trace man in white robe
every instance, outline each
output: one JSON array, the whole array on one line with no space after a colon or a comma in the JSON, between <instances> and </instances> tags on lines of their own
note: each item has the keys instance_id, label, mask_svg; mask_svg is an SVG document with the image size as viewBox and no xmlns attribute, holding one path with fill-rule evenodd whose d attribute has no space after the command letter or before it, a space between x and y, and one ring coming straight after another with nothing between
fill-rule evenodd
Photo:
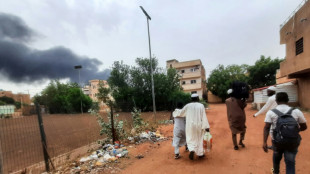
<instances>
[{"instance_id":1,"label":"man in white robe","mask_svg":"<svg viewBox=\"0 0 310 174\"><path fill-rule=\"evenodd\" d=\"M275 108L277 107L276 98L276 88L273 86L269 86L271 87L267 88L267 94L269 97L266 103L258 112L253 115L253 117L256 117L261 114L266 113L270 110Z\"/></svg>"},{"instance_id":2,"label":"man in white robe","mask_svg":"<svg viewBox=\"0 0 310 174\"><path fill-rule=\"evenodd\" d=\"M181 112L180 116L183 117L186 115L186 140L188 148L190 152L189 159L193 160L195 152L200 158L204 157L203 142L203 136L205 132L205 131L209 131L210 126L209 125L207 117L205 112L205 108L203 104L199 103L199 98L198 94L191 94L192 102L184 106L184 107Z\"/></svg>"}]
</instances>

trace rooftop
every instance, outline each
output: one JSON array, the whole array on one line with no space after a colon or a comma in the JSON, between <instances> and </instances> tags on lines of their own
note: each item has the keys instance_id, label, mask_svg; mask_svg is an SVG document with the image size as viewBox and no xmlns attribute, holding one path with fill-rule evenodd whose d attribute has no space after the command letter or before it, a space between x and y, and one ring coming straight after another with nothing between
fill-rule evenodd
<instances>
[{"instance_id":1,"label":"rooftop","mask_svg":"<svg viewBox=\"0 0 310 174\"><path fill-rule=\"evenodd\" d=\"M180 62L179 62L175 64L174 63L174 68L180 68L187 67L191 66L202 65L201 60L199 59L195 60L188 61Z\"/></svg>"},{"instance_id":2,"label":"rooftop","mask_svg":"<svg viewBox=\"0 0 310 174\"><path fill-rule=\"evenodd\" d=\"M308 0L303 0L297 7L290 15L280 26L280 28L281 30L283 26L293 17L296 13Z\"/></svg>"}]
</instances>

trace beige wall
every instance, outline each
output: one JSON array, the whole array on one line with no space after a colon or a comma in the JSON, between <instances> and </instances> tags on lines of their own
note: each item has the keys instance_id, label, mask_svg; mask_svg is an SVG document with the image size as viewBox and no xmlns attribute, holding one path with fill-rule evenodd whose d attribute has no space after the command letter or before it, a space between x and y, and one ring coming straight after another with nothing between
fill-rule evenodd
<instances>
[{"instance_id":1,"label":"beige wall","mask_svg":"<svg viewBox=\"0 0 310 174\"><path fill-rule=\"evenodd\" d=\"M301 107L306 109L310 109L310 89L309 91L310 87L310 77L305 77L307 78L298 78L298 91L299 103Z\"/></svg>"},{"instance_id":2,"label":"beige wall","mask_svg":"<svg viewBox=\"0 0 310 174\"><path fill-rule=\"evenodd\" d=\"M310 1L307 1L286 23L280 30L280 44L286 44L286 58L280 65L280 69L281 71L279 80L284 80L280 78L288 77L290 79L297 78L298 84L298 91L299 103L302 108L310 109L310 105L310 60ZM295 42L301 38L303 38L303 52L297 55L295 54L296 49Z\"/></svg>"},{"instance_id":3,"label":"beige wall","mask_svg":"<svg viewBox=\"0 0 310 174\"><path fill-rule=\"evenodd\" d=\"M289 79L287 75L286 76L282 76L281 71L282 70L278 69L276 75L276 84L280 84L292 81L293 80L295 79Z\"/></svg>"},{"instance_id":4,"label":"beige wall","mask_svg":"<svg viewBox=\"0 0 310 174\"><path fill-rule=\"evenodd\" d=\"M310 1L308 1L285 25L281 28L280 33L280 44L286 44L286 58L280 65L281 72L282 76L291 75L295 73L299 73L305 71L310 71L310 14ZM297 55L295 53L295 42L301 38L303 38L303 48L304 46L303 53ZM306 19L308 20L301 20Z\"/></svg>"},{"instance_id":5,"label":"beige wall","mask_svg":"<svg viewBox=\"0 0 310 174\"><path fill-rule=\"evenodd\" d=\"M213 94L211 93L213 92L208 91L208 102L211 103L221 103L222 101L222 99L217 96Z\"/></svg>"}]
</instances>

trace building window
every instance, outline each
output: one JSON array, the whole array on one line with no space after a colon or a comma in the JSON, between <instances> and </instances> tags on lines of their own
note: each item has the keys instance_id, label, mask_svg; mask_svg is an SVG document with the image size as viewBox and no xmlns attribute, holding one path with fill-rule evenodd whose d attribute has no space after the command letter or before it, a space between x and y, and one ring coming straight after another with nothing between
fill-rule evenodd
<instances>
[{"instance_id":1,"label":"building window","mask_svg":"<svg viewBox=\"0 0 310 174\"><path fill-rule=\"evenodd\" d=\"M185 70L181 70L181 73L185 73Z\"/></svg>"},{"instance_id":2,"label":"building window","mask_svg":"<svg viewBox=\"0 0 310 174\"><path fill-rule=\"evenodd\" d=\"M186 81L182 81L182 85L185 85L186 83Z\"/></svg>"},{"instance_id":3,"label":"building window","mask_svg":"<svg viewBox=\"0 0 310 174\"><path fill-rule=\"evenodd\" d=\"M192 91L191 94L197 94L197 91Z\"/></svg>"},{"instance_id":4,"label":"building window","mask_svg":"<svg viewBox=\"0 0 310 174\"><path fill-rule=\"evenodd\" d=\"M172 64L170 64L170 68L172 68Z\"/></svg>"},{"instance_id":5,"label":"building window","mask_svg":"<svg viewBox=\"0 0 310 174\"><path fill-rule=\"evenodd\" d=\"M191 84L197 83L196 82L196 80L191 80Z\"/></svg>"},{"instance_id":6,"label":"building window","mask_svg":"<svg viewBox=\"0 0 310 174\"><path fill-rule=\"evenodd\" d=\"M297 40L295 46L296 44L296 55L298 55L302 53L303 53L303 38L299 38L301 39Z\"/></svg>"},{"instance_id":7,"label":"building window","mask_svg":"<svg viewBox=\"0 0 310 174\"><path fill-rule=\"evenodd\" d=\"M189 70L192 72L195 72L196 70L197 69L193 68Z\"/></svg>"}]
</instances>

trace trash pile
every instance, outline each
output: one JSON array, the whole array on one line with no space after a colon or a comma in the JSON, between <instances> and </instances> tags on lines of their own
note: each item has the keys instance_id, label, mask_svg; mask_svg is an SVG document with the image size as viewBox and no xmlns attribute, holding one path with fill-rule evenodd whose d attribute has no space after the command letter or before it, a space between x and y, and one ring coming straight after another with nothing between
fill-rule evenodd
<instances>
[{"instance_id":1,"label":"trash pile","mask_svg":"<svg viewBox=\"0 0 310 174\"><path fill-rule=\"evenodd\" d=\"M106 144L101 147L97 150L93 152L89 155L81 158L78 160L71 163L61 167L57 169L57 174L68 173L72 173L76 174L77 173L81 174L86 173L92 173L103 172L101 171L112 173L116 172L121 169L113 167L115 163L119 163L120 158L128 157L129 152L126 146L125 146L118 141L116 141L114 145L110 144ZM149 141L154 142L162 141L168 139L161 135L159 131L154 132L149 131L143 132L137 135L138 136L128 137L129 143L138 144ZM140 159L145 157L140 154L134 158ZM130 149L133 146L129 146Z\"/></svg>"},{"instance_id":2,"label":"trash pile","mask_svg":"<svg viewBox=\"0 0 310 174\"><path fill-rule=\"evenodd\" d=\"M146 131L148 132L143 132L136 136L130 137L128 137L129 142L133 144L138 144L143 143L147 141L156 142L166 140L166 138L159 133L161 132L157 131L156 132Z\"/></svg>"},{"instance_id":3,"label":"trash pile","mask_svg":"<svg viewBox=\"0 0 310 174\"><path fill-rule=\"evenodd\" d=\"M92 173L96 171L97 172L106 167L108 163L117 163L119 158L126 157L127 157L129 152L128 152L127 148L118 141L116 141L114 145L110 144L107 144L102 147L98 150L95 151L88 156L80 158L80 160L78 161L73 162L70 166L71 166L71 169L66 172L75 173Z\"/></svg>"}]
</instances>

